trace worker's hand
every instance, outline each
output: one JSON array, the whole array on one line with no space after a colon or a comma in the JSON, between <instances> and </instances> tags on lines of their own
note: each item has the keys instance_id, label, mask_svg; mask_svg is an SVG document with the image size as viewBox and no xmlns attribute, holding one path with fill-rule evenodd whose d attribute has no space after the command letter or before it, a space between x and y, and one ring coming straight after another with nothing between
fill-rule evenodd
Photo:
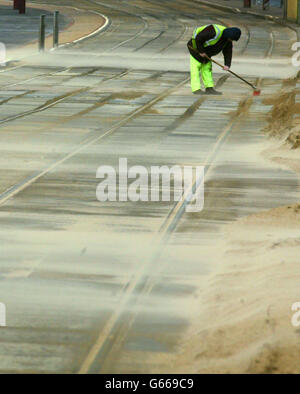
<instances>
[{"instance_id":1,"label":"worker's hand","mask_svg":"<svg viewBox=\"0 0 300 394\"><path fill-rule=\"evenodd\" d=\"M223 68L226 72L227 71L231 68L225 65Z\"/></svg>"},{"instance_id":2,"label":"worker's hand","mask_svg":"<svg viewBox=\"0 0 300 394\"><path fill-rule=\"evenodd\" d=\"M200 53L201 58L202 57L206 57L205 58L207 57L206 53Z\"/></svg>"}]
</instances>

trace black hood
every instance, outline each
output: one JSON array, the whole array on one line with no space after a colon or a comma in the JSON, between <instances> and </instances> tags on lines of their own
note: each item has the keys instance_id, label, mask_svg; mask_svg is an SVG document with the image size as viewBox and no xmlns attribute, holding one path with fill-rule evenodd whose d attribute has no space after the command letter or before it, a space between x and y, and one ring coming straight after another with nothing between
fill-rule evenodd
<instances>
[{"instance_id":1,"label":"black hood","mask_svg":"<svg viewBox=\"0 0 300 394\"><path fill-rule=\"evenodd\" d=\"M223 37L229 39L233 40L234 41L238 41L240 38L241 34L241 30L239 28L233 27L229 27L231 28L226 28L223 32Z\"/></svg>"}]
</instances>

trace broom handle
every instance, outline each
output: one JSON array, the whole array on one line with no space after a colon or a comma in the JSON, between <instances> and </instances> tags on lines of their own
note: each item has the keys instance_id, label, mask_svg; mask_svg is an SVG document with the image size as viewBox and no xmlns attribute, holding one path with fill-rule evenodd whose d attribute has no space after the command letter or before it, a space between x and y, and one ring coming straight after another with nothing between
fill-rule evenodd
<instances>
[{"instance_id":1,"label":"broom handle","mask_svg":"<svg viewBox=\"0 0 300 394\"><path fill-rule=\"evenodd\" d=\"M230 70L226 70L229 72L233 75L241 80L250 86L255 90L256 90L256 87L252 84L234 72L229 69ZM212 59L207 56L207 57L209 60L223 68L223 65L216 61L217 60Z\"/></svg>"},{"instance_id":2,"label":"broom handle","mask_svg":"<svg viewBox=\"0 0 300 394\"><path fill-rule=\"evenodd\" d=\"M233 75L241 80L250 86L255 90L257 89L254 85L249 82L234 72L229 69L230 70L226 70L229 72ZM223 68L223 65L216 61L212 59L208 56L206 54L206 58L216 64L222 68ZM189 45L189 48L199 53L198 51L197 51Z\"/></svg>"}]
</instances>

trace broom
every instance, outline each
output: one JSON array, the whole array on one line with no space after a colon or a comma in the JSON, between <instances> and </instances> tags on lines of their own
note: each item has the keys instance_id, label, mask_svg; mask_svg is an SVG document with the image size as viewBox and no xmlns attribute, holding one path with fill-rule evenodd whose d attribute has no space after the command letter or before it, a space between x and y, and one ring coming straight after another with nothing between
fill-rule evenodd
<instances>
[{"instance_id":1,"label":"broom","mask_svg":"<svg viewBox=\"0 0 300 394\"><path fill-rule=\"evenodd\" d=\"M230 70L226 70L229 72L233 75L241 80L250 86L253 90L253 96L259 96L261 92L259 89L248 81L243 78L234 72ZM206 55L206 58L219 66L223 69L223 65L216 61L212 59ZM195 49L189 45L189 48L194 51L195 51Z\"/></svg>"}]
</instances>

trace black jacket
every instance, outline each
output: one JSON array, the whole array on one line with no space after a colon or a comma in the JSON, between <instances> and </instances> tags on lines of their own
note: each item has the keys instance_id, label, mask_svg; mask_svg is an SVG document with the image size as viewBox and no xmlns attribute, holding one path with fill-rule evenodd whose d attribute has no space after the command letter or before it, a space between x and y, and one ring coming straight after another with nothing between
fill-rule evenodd
<instances>
[{"instance_id":1,"label":"black jacket","mask_svg":"<svg viewBox=\"0 0 300 394\"><path fill-rule=\"evenodd\" d=\"M198 33L195 39L198 52L202 53L206 53L210 57L214 56L222 51L224 56L224 64L229 67L231 66L232 56L232 42L226 38L222 36L220 40L214 45L205 47L203 46L206 41L211 39L215 37L216 33L213 25L208 25L205 29ZM200 56L195 50L191 49L193 45L192 44L192 38L188 43L188 48L191 55L197 60L202 63L207 63L208 61L207 59Z\"/></svg>"}]
</instances>

